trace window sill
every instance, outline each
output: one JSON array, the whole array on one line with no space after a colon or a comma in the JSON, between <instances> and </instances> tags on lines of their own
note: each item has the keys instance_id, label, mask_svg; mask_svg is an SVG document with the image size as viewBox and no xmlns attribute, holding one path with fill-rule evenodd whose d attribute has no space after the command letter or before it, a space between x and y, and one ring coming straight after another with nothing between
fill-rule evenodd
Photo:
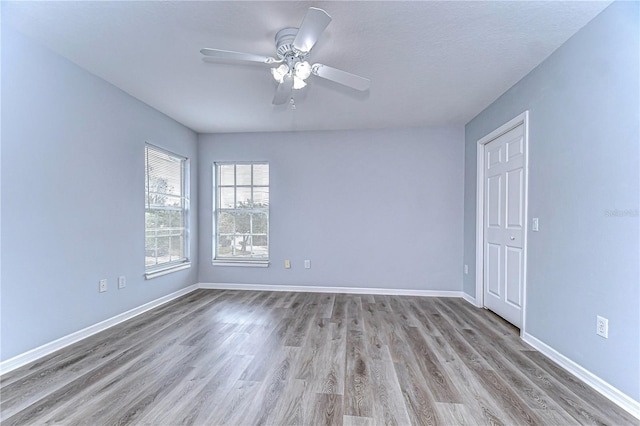
<instances>
[{"instance_id":1,"label":"window sill","mask_svg":"<svg viewBox=\"0 0 640 426\"><path fill-rule=\"evenodd\" d=\"M171 273L190 268L191 266L191 262L187 262L176 265L169 266L164 268L151 271L145 273L145 279L147 280L155 278Z\"/></svg>"},{"instance_id":2,"label":"window sill","mask_svg":"<svg viewBox=\"0 0 640 426\"><path fill-rule=\"evenodd\" d=\"M256 261L244 260L240 261L228 260L213 260L212 263L213 266L221 266L244 267L265 267L263 268L269 267L269 261Z\"/></svg>"}]
</instances>

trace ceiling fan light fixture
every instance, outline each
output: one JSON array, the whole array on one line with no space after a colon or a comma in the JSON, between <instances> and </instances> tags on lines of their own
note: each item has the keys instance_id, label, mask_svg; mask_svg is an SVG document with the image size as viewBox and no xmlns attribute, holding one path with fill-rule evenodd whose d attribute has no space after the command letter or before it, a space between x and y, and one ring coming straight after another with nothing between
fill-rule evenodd
<instances>
[{"instance_id":1,"label":"ceiling fan light fixture","mask_svg":"<svg viewBox=\"0 0 640 426\"><path fill-rule=\"evenodd\" d=\"M311 72L311 68L310 64L306 61L297 62L294 68L295 70L295 75L300 79L304 81L305 80L310 76Z\"/></svg>"},{"instance_id":2,"label":"ceiling fan light fixture","mask_svg":"<svg viewBox=\"0 0 640 426\"><path fill-rule=\"evenodd\" d=\"M289 72L289 67L285 64L281 64L281 65L275 68L271 68L271 72L273 77L278 83L282 83L283 81L284 76L288 74Z\"/></svg>"},{"instance_id":3,"label":"ceiling fan light fixture","mask_svg":"<svg viewBox=\"0 0 640 426\"><path fill-rule=\"evenodd\" d=\"M296 75L294 75L293 80L293 89L300 89L304 88L307 84L304 80L300 78Z\"/></svg>"}]
</instances>

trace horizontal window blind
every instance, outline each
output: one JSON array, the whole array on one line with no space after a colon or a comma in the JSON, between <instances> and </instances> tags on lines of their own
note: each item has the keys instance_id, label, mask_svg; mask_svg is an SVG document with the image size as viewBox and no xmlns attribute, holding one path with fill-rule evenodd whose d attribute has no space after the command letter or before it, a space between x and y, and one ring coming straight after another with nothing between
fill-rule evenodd
<instances>
[{"instance_id":1,"label":"horizontal window blind","mask_svg":"<svg viewBox=\"0 0 640 426\"><path fill-rule=\"evenodd\" d=\"M147 208L155 205L162 206L169 206L180 207L180 203L183 196L183 165L184 159L169 154L151 147L147 146L145 155L146 171L146 188L147 196L146 200Z\"/></svg>"}]
</instances>

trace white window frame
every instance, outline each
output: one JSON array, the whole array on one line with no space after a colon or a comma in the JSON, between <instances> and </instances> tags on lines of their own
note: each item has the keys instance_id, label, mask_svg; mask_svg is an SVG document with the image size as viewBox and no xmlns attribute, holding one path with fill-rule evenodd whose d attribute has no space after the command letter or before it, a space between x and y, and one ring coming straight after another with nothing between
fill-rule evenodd
<instances>
[{"instance_id":1,"label":"white window frame","mask_svg":"<svg viewBox=\"0 0 640 426\"><path fill-rule=\"evenodd\" d=\"M220 207L220 186L218 181L218 170L219 166L228 165L265 165L269 166L268 161L230 161L228 162L214 162L212 167L213 183L213 212L212 216L213 220L212 227L212 264L216 266L235 266L258 267L269 267L270 245L270 207L255 209L232 209ZM262 213L267 213L267 230L266 234L267 242L267 257L240 257L218 256L218 217L220 212ZM238 185L234 182L233 187L246 186L247 185ZM250 186L253 189L256 185L253 184L253 177ZM270 178L269 183L266 187L269 188L269 196L270 194Z\"/></svg>"},{"instance_id":2,"label":"white window frame","mask_svg":"<svg viewBox=\"0 0 640 426\"><path fill-rule=\"evenodd\" d=\"M189 221L190 199L190 162L188 158L151 144L145 143L145 180L149 176L147 172L149 165L147 161L147 150L153 150L162 153L180 161L181 167L181 196L180 194L181 205L179 208L171 207L151 207L149 200L149 183L145 181L145 253L146 251L146 242L148 230L146 223L146 213L150 211L174 211L178 210L182 212L183 227L178 229L182 232L184 248L183 256L179 259L148 266L146 266L146 252L145 255L145 278L150 279L191 267L190 254L190 225ZM152 228L156 233L158 228Z\"/></svg>"}]
</instances>

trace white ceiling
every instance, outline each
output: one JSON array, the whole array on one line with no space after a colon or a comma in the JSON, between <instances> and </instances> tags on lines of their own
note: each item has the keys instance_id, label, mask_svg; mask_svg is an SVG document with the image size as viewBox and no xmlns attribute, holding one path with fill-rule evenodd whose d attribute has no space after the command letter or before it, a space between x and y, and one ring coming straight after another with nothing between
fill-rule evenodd
<instances>
[{"instance_id":1,"label":"white ceiling","mask_svg":"<svg viewBox=\"0 0 640 426\"><path fill-rule=\"evenodd\" d=\"M88 2L6 2L2 1L2 21L197 132L227 132L378 128L465 124L537 65L607 6L611 2L545 1L426 1L246 2L242 1ZM296 109L271 104L276 85L267 66L208 63L201 60L200 49L204 47L232 50L275 56L274 35L281 28L299 25L309 5L325 9L334 18L312 51L310 63L319 62L370 78L372 82L369 92L361 93L312 76L306 89L295 92Z\"/></svg>"}]
</instances>

